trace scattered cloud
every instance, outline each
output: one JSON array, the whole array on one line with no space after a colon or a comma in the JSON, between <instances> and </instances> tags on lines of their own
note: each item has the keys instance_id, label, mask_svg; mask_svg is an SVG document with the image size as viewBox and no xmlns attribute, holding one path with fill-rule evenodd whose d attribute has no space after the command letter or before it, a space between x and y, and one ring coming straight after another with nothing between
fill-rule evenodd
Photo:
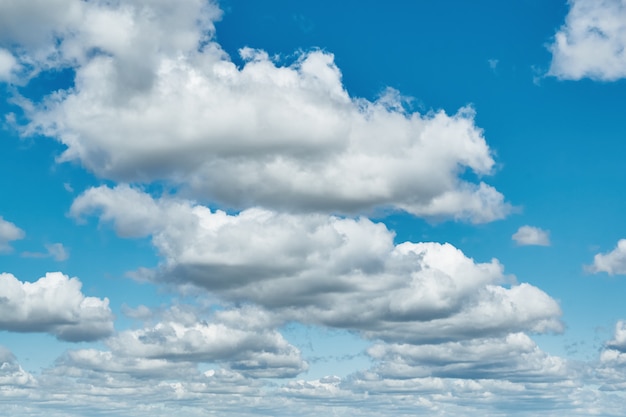
<instances>
[{"instance_id":1,"label":"scattered cloud","mask_svg":"<svg viewBox=\"0 0 626 417\"><path fill-rule=\"evenodd\" d=\"M33 103L23 106L31 122L22 133L50 135L68 147L60 161L77 160L101 177L128 182L147 182L162 179L181 187L189 195L236 208L254 206L293 211L321 211L352 214L390 206L423 217L484 223L505 217L512 209L499 191L480 180L471 183L460 176L467 170L481 178L494 172L495 161L481 129L474 124L474 110L467 106L452 115L437 110L424 114L406 111L398 93L390 90L375 102L349 95L344 86L332 54L318 50L303 52L290 65L278 65L264 51L244 48L239 53L245 64L239 68L212 38L214 20L220 15L214 6L201 7L202 1L186 0L174 8L163 2L136 1L129 7L116 3L79 2L75 18L48 22L49 32L56 34L55 42L43 42L49 37L39 36L40 49L53 49L40 65L54 67L69 65L76 71L74 88L48 96L40 105ZM26 42L31 36L14 27L13 40ZM114 37L107 28L117 27ZM36 60L36 55L20 58Z\"/></svg>"},{"instance_id":2,"label":"scattered cloud","mask_svg":"<svg viewBox=\"0 0 626 417\"><path fill-rule=\"evenodd\" d=\"M9 243L12 241L23 239L25 235L24 231L19 228L14 224L8 221L4 220L2 216L0 216L0 253L13 251Z\"/></svg>"},{"instance_id":3,"label":"scattered cloud","mask_svg":"<svg viewBox=\"0 0 626 417\"><path fill-rule=\"evenodd\" d=\"M51 244L46 244L45 246L49 254L54 260L59 261L66 261L69 257L69 251L65 248L63 244L59 243L55 243Z\"/></svg>"},{"instance_id":4,"label":"scattered cloud","mask_svg":"<svg viewBox=\"0 0 626 417\"><path fill-rule=\"evenodd\" d=\"M16 58L6 49L0 48L0 81L9 81L12 77L12 73L16 70L18 66Z\"/></svg>"},{"instance_id":5,"label":"scattered cloud","mask_svg":"<svg viewBox=\"0 0 626 417\"><path fill-rule=\"evenodd\" d=\"M541 290L528 284L513 285L508 288L498 284L510 282L497 260L486 263L477 263L449 244L407 242L394 245L394 233L383 224L363 218L353 219L314 214L286 214L255 208L231 215L180 199L162 198L157 200L145 193L124 185L113 188L103 187L89 189L75 200L70 211L77 218L90 213L98 213L102 221L112 221L118 234L127 237L150 236L163 261L157 269L141 271L145 279L157 282L200 287L233 302L251 302L273 311L287 321L291 320L359 331L369 339L425 341L436 339L446 340L499 334L513 330L556 331L561 330L559 305Z\"/></svg>"},{"instance_id":6,"label":"scattered cloud","mask_svg":"<svg viewBox=\"0 0 626 417\"><path fill-rule=\"evenodd\" d=\"M626 275L626 239L619 240L615 249L605 254L595 254L593 264L585 268L593 273L604 272L608 273L610 275Z\"/></svg>"},{"instance_id":7,"label":"scattered cloud","mask_svg":"<svg viewBox=\"0 0 626 417\"><path fill-rule=\"evenodd\" d=\"M5 387L14 387L18 388L25 387L34 387L37 385L34 377L23 369L17 362L16 357L6 348L0 345L0 393L2 393Z\"/></svg>"},{"instance_id":8,"label":"scattered cloud","mask_svg":"<svg viewBox=\"0 0 626 417\"><path fill-rule=\"evenodd\" d=\"M32 252L26 251L21 253L21 257L32 258L47 258L51 257L58 262L67 260L69 257L69 251L60 243L55 243L51 244L46 244L45 247L48 252Z\"/></svg>"},{"instance_id":9,"label":"scattered cloud","mask_svg":"<svg viewBox=\"0 0 626 417\"><path fill-rule=\"evenodd\" d=\"M113 330L113 316L109 306L109 300L92 297L85 297L81 291L81 282L76 278L72 278L57 272L49 273L35 282L22 282L10 274L4 273L0 274L0 330L5 330L19 332L47 332L55 335L58 339L72 342L97 340L110 335Z\"/></svg>"},{"instance_id":10,"label":"scattered cloud","mask_svg":"<svg viewBox=\"0 0 626 417\"><path fill-rule=\"evenodd\" d=\"M550 246L549 232L536 227L526 225L520 227L517 232L512 235L512 239L515 241L517 245L522 246L534 245L541 246Z\"/></svg>"},{"instance_id":11,"label":"scattered cloud","mask_svg":"<svg viewBox=\"0 0 626 417\"><path fill-rule=\"evenodd\" d=\"M563 79L578 80L582 78L588 78L606 81L612 81L626 77L626 4L621 0L569 0L570 9L564 24L555 35L554 43L549 47L553 57L548 74Z\"/></svg>"}]
</instances>

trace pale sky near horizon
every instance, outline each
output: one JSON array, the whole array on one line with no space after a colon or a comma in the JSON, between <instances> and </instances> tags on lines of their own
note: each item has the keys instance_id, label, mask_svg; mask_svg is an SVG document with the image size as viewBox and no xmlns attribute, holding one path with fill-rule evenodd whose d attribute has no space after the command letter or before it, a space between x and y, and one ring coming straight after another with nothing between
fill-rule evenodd
<instances>
[{"instance_id":1,"label":"pale sky near horizon","mask_svg":"<svg viewBox=\"0 0 626 417\"><path fill-rule=\"evenodd\" d=\"M626 197L626 4L625 0L405 1L377 1L113 0L0 0L0 356L0 408L12 416L269 416L470 416L624 416L626 369Z\"/></svg>"}]
</instances>

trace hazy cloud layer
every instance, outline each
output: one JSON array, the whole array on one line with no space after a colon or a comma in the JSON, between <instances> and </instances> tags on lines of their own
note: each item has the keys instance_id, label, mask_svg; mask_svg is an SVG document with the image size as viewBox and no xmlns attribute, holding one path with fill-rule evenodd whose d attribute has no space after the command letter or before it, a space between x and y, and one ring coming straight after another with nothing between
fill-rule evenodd
<instances>
[{"instance_id":1,"label":"hazy cloud layer","mask_svg":"<svg viewBox=\"0 0 626 417\"><path fill-rule=\"evenodd\" d=\"M508 280L496 259L486 263L477 263L449 244L407 242L394 245L394 233L383 224L364 219L341 218L315 214L295 215L250 208L234 216L183 200L163 198L156 200L149 195L126 186L113 188L103 187L89 189L76 199L70 212L76 218L95 211L103 221L112 221L119 235L129 237L151 236L164 262L156 269L140 271L139 277L153 281L195 285L221 295L228 300L252 302L277 312L285 318L342 328L361 330L367 337L394 340L422 340L463 338L514 331L530 330L540 332L561 330L560 309L557 303L542 291L528 284L500 286Z\"/></svg>"},{"instance_id":2,"label":"hazy cloud layer","mask_svg":"<svg viewBox=\"0 0 626 417\"><path fill-rule=\"evenodd\" d=\"M92 350L73 351L59 359L53 367L43 371L39 376L13 381L13 385L0 385L4 409L14 411L16 416L79 416L111 413L139 417L185 412L188 416L202 416L210 412L232 415L251 416L261 413L276 416L300 415L375 416L385 413L392 415L483 415L487 416L520 415L557 416L620 415L624 399L623 390L611 390L608 385L598 388L599 376L611 369L609 361L603 360L598 376L590 376L592 368L580 373L564 361L543 353L522 333L499 339L487 339L465 346L458 345L424 346L393 345L389 347L378 345L370 350L382 363L370 371L358 372L343 378L332 376L315 379L290 380L282 384L271 384L225 368L200 372L183 362L160 373L138 372L140 362L151 367L150 360L120 363L111 353L101 355ZM8 363L19 373L20 366L10 352L0 350L0 363ZM415 376L425 371L420 365L450 373L449 376ZM412 373L389 371L390 364L406 366ZM469 359L466 368L455 354L467 354ZM435 359L443 361L440 369L431 361ZM483 369L479 365L480 357L488 363ZM450 372L453 366L466 372ZM36 391L27 387L37 386Z\"/></svg>"},{"instance_id":3,"label":"hazy cloud layer","mask_svg":"<svg viewBox=\"0 0 626 417\"><path fill-rule=\"evenodd\" d=\"M22 230L14 224L6 220L5 221L1 215L0 218L0 253L5 252L10 252L12 249L9 243L16 240L22 239L26 236L23 230Z\"/></svg>"},{"instance_id":4,"label":"hazy cloud layer","mask_svg":"<svg viewBox=\"0 0 626 417\"><path fill-rule=\"evenodd\" d=\"M605 81L611 81L626 77L626 3L622 0L569 0L570 9L564 24L556 34L554 42L550 47L553 57L549 74L559 78L577 80L585 77Z\"/></svg>"},{"instance_id":5,"label":"hazy cloud layer","mask_svg":"<svg viewBox=\"0 0 626 417\"><path fill-rule=\"evenodd\" d=\"M85 297L81 291L82 283L76 278L72 278L57 272L49 273L35 282L22 282L12 275L5 273L0 274L0 330L6 330L20 332L47 332L55 335L58 339L72 342L96 340L110 335L113 330L113 317L107 298L101 299L93 297Z\"/></svg>"},{"instance_id":6,"label":"hazy cloud layer","mask_svg":"<svg viewBox=\"0 0 626 417\"><path fill-rule=\"evenodd\" d=\"M245 64L238 68L212 38L213 22L219 15L216 8L195 0L179 1L175 9L164 2L133 1L122 5L109 2L81 2L65 0L76 12L60 20L53 13L44 25L45 15L32 17L24 26L39 24L40 35L26 33L21 27L6 27L4 37L9 41L36 44L42 58L34 52L21 55L21 60L38 62L42 66L72 66L76 72L74 88L52 94L41 103L22 103L31 122L23 133L40 133L56 138L68 147L61 160L77 160L103 178L143 183L163 178L196 196L237 208L253 205L300 211L315 210L352 213L379 207L393 207L428 218L449 218L480 223L504 218L512 210L500 192L481 181L471 182L459 178L466 170L481 176L492 174L495 162L481 130L474 123L474 110L464 107L451 116L442 111L421 114L403 109L404 98L396 91L388 90L375 102L350 96L342 84L341 73L332 54L321 51L303 52L290 64L275 63L262 51L245 48L239 52ZM13 6L5 13L18 15L22 6Z\"/></svg>"},{"instance_id":7,"label":"hazy cloud layer","mask_svg":"<svg viewBox=\"0 0 626 417\"><path fill-rule=\"evenodd\" d=\"M515 241L517 245L524 246L532 245L545 246L549 246L550 244L549 232L536 227L526 225L521 227L512 235L512 239Z\"/></svg>"},{"instance_id":8,"label":"hazy cloud layer","mask_svg":"<svg viewBox=\"0 0 626 417\"><path fill-rule=\"evenodd\" d=\"M616 248L609 252L603 254L601 253L594 256L593 264L587 267L589 271L594 273L605 272L611 275L626 275L626 239L622 239L618 241Z\"/></svg>"}]
</instances>

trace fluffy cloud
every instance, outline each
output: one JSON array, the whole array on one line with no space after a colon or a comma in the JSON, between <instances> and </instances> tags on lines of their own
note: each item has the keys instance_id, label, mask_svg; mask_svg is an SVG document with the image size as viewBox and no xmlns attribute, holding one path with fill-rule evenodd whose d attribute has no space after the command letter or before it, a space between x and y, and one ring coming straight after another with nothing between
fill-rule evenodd
<instances>
[{"instance_id":1,"label":"fluffy cloud","mask_svg":"<svg viewBox=\"0 0 626 417\"><path fill-rule=\"evenodd\" d=\"M416 341L456 339L527 330L542 332L561 329L559 305L542 291L528 284L500 286L508 281L497 261L477 263L449 244L405 242L397 245L393 242L394 234L384 226L363 218L354 219L312 214L299 215L280 213L259 209L250 209L231 215L183 200L166 198L155 200L149 195L126 186L113 188L102 187L89 189L75 200L70 212L76 217L93 212L99 213L102 220L113 221L120 236L150 236L164 262L155 270L142 272L142 277L153 281L195 285L216 293L229 300L252 302L277 312L286 320L295 319L305 322L361 331L366 337Z\"/></svg>"},{"instance_id":2,"label":"fluffy cloud","mask_svg":"<svg viewBox=\"0 0 626 417\"><path fill-rule=\"evenodd\" d=\"M175 362L197 362L220 363L247 376L254 377L292 377L306 370L308 365L302 359L299 351L285 340L280 333L270 327L272 323L264 312L253 308L215 312L212 322L204 320L192 311L179 308L173 308L165 314L165 318L154 325L140 329L124 331L110 338L106 342L116 357ZM110 357L112 353L99 353ZM90 352L85 352L89 357L94 355ZM111 363L110 359L102 363Z\"/></svg>"},{"instance_id":3,"label":"fluffy cloud","mask_svg":"<svg viewBox=\"0 0 626 417\"><path fill-rule=\"evenodd\" d=\"M96 340L110 335L113 330L113 318L108 299L101 299L93 297L85 297L82 293L80 280L58 273L49 273L35 282L22 282L10 274L4 273L0 274L0 329L19 332L48 332L55 335L58 339L72 342Z\"/></svg>"},{"instance_id":4,"label":"fluffy cloud","mask_svg":"<svg viewBox=\"0 0 626 417\"><path fill-rule=\"evenodd\" d=\"M492 379L515 382L547 382L568 379L571 375L565 360L546 354L524 333L512 333L504 337L498 338L475 339L461 342L448 342L440 344L413 345L403 344L377 344L368 350L369 355L380 363L376 368L376 373L383 377L397 379L431 377L473 379Z\"/></svg>"},{"instance_id":5,"label":"fluffy cloud","mask_svg":"<svg viewBox=\"0 0 626 417\"><path fill-rule=\"evenodd\" d=\"M14 355L7 349L0 345L0 396L4 393L4 387L10 386L15 387L32 387L36 386L36 381L34 377L23 369L18 363Z\"/></svg>"},{"instance_id":6,"label":"fluffy cloud","mask_svg":"<svg viewBox=\"0 0 626 417\"><path fill-rule=\"evenodd\" d=\"M623 392L626 387L626 357L626 322L621 320L616 323L613 339L607 342L601 352L600 356L600 360L596 370L596 375L604 390L611 391L618 391Z\"/></svg>"},{"instance_id":7,"label":"fluffy cloud","mask_svg":"<svg viewBox=\"0 0 626 417\"><path fill-rule=\"evenodd\" d=\"M38 44L56 47L46 65L72 65L76 73L74 88L50 94L44 102L25 106L31 121L24 134L39 133L56 138L68 147L60 160L80 160L82 164L102 177L141 183L163 178L198 197L238 208L254 205L301 211L317 210L350 213L381 207L392 207L430 218L451 218L479 223L500 219L509 214L510 206L497 190L481 181L474 183L461 179L460 175L468 170L482 177L493 172L494 161L481 129L474 124L474 110L465 107L451 116L442 111L421 114L404 110L400 94L389 89L375 102L350 96L344 87L332 54L320 51L303 52L292 64L276 64L265 52L244 48L240 52L244 65L238 68L212 38L213 22L219 15L218 9L198 0L179 1L174 9L169 3L138 0L122 4L100 1L84 2L64 0L78 11L70 21L56 21L53 14L46 26L57 42ZM7 28L5 38L26 44L35 41L19 28ZM10 14L25 6L11 6Z\"/></svg>"},{"instance_id":8,"label":"fluffy cloud","mask_svg":"<svg viewBox=\"0 0 626 417\"><path fill-rule=\"evenodd\" d=\"M12 250L9 244L9 242L16 240L22 239L25 235L24 231L19 228L14 224L10 222L5 220L0 215L0 253L7 252Z\"/></svg>"},{"instance_id":9,"label":"fluffy cloud","mask_svg":"<svg viewBox=\"0 0 626 417\"><path fill-rule=\"evenodd\" d=\"M526 225L520 227L517 232L512 235L512 239L520 246L534 245L543 246L550 246L549 232L548 232L536 227Z\"/></svg>"},{"instance_id":10,"label":"fluffy cloud","mask_svg":"<svg viewBox=\"0 0 626 417\"><path fill-rule=\"evenodd\" d=\"M577 80L586 77L599 80L610 81L626 77L626 5L623 0L570 0L570 9L565 23L556 34L554 42L550 47L553 57L549 74L559 78Z\"/></svg>"},{"instance_id":11,"label":"fluffy cloud","mask_svg":"<svg viewBox=\"0 0 626 417\"><path fill-rule=\"evenodd\" d=\"M595 254L593 264L586 268L593 273L606 272L610 275L616 275L614 274L622 275L626 274L626 239L621 239L613 251L603 254Z\"/></svg>"}]
</instances>

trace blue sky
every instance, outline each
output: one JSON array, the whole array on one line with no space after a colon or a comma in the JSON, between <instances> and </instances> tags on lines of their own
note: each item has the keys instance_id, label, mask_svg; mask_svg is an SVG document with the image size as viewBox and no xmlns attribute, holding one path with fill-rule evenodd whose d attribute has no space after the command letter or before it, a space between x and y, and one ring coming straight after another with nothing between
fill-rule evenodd
<instances>
[{"instance_id":1,"label":"blue sky","mask_svg":"<svg viewBox=\"0 0 626 417\"><path fill-rule=\"evenodd\" d=\"M13 416L64 416L265 415L622 416L626 373L626 239L623 157L626 153L626 4L619 0L432 2L337 2L162 0L32 0L0 2L0 162L0 403Z\"/></svg>"}]
</instances>

